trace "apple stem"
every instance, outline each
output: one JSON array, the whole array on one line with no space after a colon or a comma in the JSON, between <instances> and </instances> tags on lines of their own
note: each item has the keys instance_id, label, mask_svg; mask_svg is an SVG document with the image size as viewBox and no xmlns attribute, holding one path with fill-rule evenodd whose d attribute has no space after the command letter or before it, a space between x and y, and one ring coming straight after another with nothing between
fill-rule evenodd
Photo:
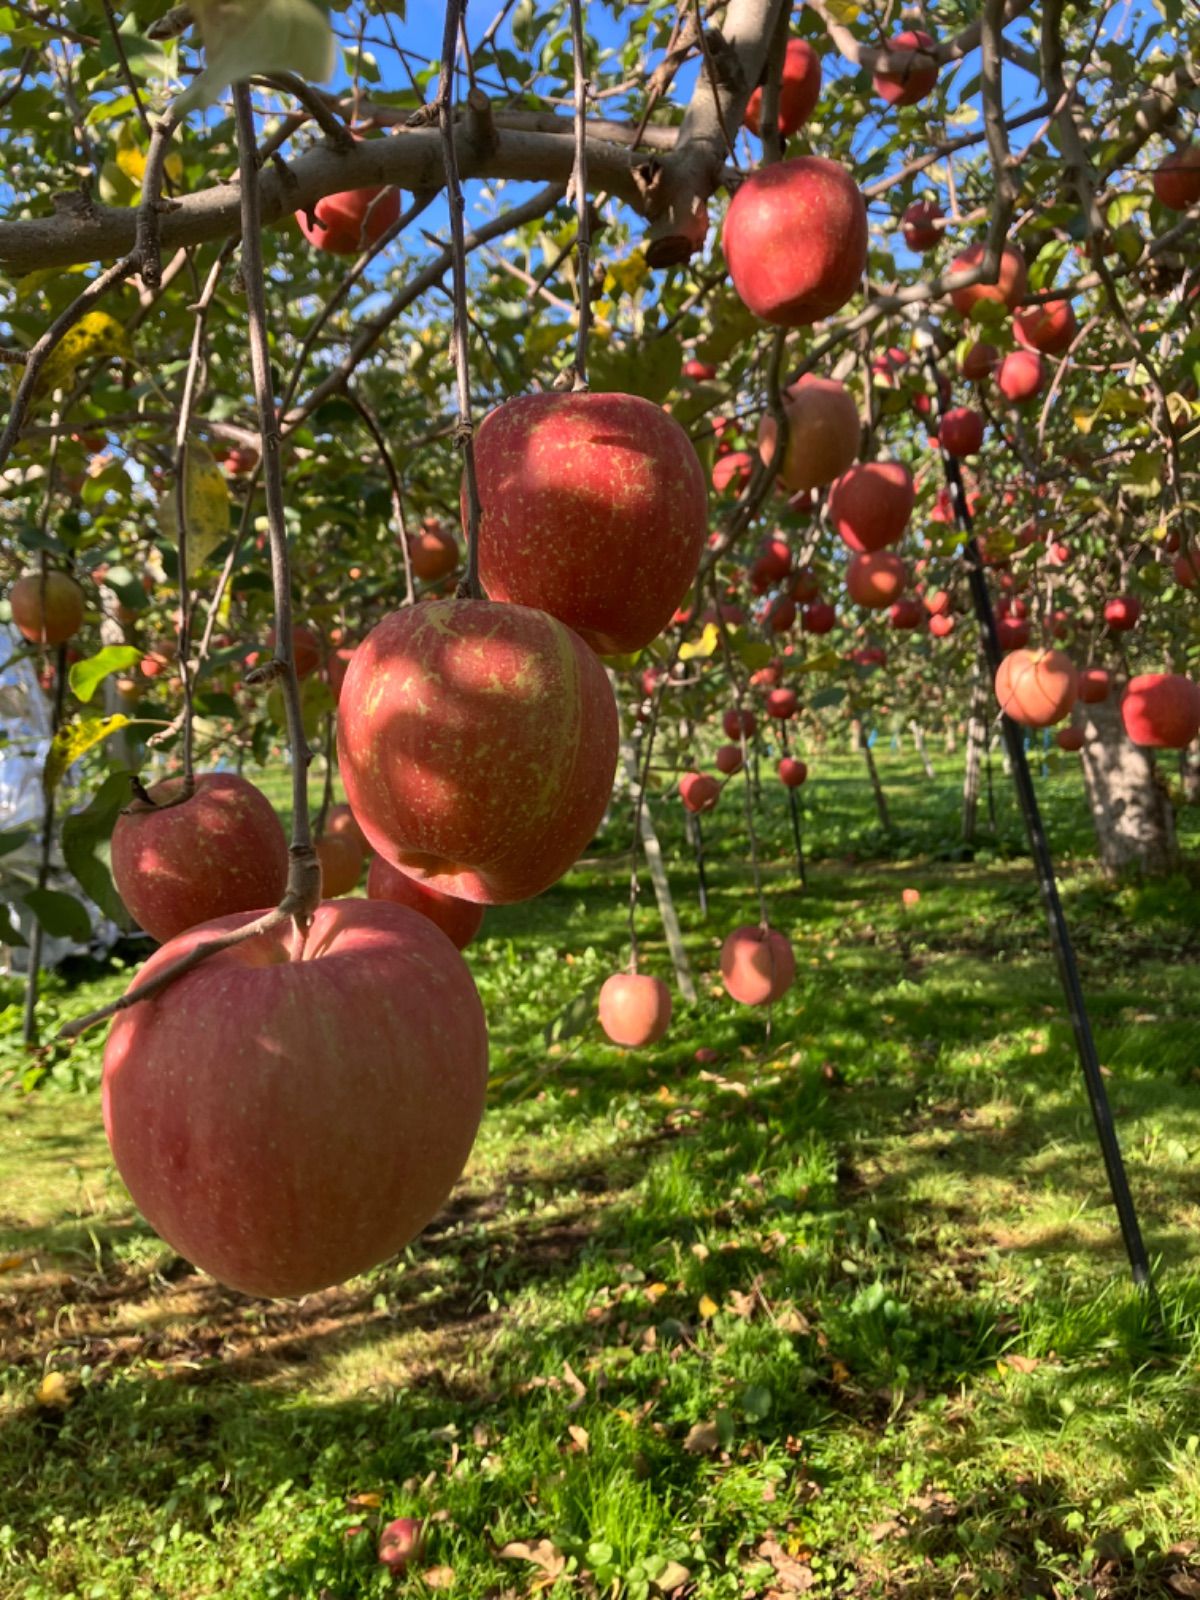
<instances>
[{"instance_id":1,"label":"apple stem","mask_svg":"<svg viewBox=\"0 0 1200 1600\"><path fill-rule=\"evenodd\" d=\"M591 244L587 168L587 104L590 82L587 76L581 0L571 0L571 26L574 69L574 124L575 156L571 182L577 217L577 264L578 328L574 365L573 389L578 392L588 389L587 361L591 319L590 310L590 252Z\"/></svg>"},{"instance_id":2,"label":"apple stem","mask_svg":"<svg viewBox=\"0 0 1200 1600\"><path fill-rule=\"evenodd\" d=\"M306 742L294 655L291 581L282 482L279 422L272 392L263 264L261 202L253 107L249 84L242 80L233 86L239 165L242 227L241 274L246 296L252 374L259 417L262 468L266 503L275 611L275 654L285 713L287 742L292 762L292 828L287 889L278 911L306 926L321 899L320 867L311 838L307 793L307 776L311 753Z\"/></svg>"},{"instance_id":3,"label":"apple stem","mask_svg":"<svg viewBox=\"0 0 1200 1600\"><path fill-rule=\"evenodd\" d=\"M753 813L749 747L742 713L743 705L742 687L736 671L728 634L728 627L721 608L719 588L714 580L713 590L716 624L726 667L733 693L739 726L739 742L742 756L743 792L744 809L750 850L753 881L759 908L760 925L765 935L769 925L758 852L758 845Z\"/></svg>"},{"instance_id":4,"label":"apple stem","mask_svg":"<svg viewBox=\"0 0 1200 1600\"><path fill-rule=\"evenodd\" d=\"M463 456L467 508L467 572L458 589L459 598L483 599L478 570L478 535L481 512L474 452L473 423L471 414L466 261L464 218L465 203L460 182L453 123L454 71L464 0L447 0L437 101L438 124L441 137L451 236L453 296L453 342L458 408L453 437Z\"/></svg>"}]
</instances>

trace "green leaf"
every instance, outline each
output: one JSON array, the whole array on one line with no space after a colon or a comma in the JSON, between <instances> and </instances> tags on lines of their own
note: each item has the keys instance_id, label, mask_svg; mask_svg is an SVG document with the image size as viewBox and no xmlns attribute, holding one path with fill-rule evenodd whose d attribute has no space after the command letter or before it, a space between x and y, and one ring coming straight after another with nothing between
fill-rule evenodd
<instances>
[{"instance_id":1,"label":"green leaf","mask_svg":"<svg viewBox=\"0 0 1200 1600\"><path fill-rule=\"evenodd\" d=\"M7 855L18 849L34 836L35 829L20 829L9 833L0 834L0 857Z\"/></svg>"},{"instance_id":2,"label":"green leaf","mask_svg":"<svg viewBox=\"0 0 1200 1600\"><path fill-rule=\"evenodd\" d=\"M109 774L84 810L69 815L64 821L62 829L62 850L67 866L85 892L108 918L125 927L130 926L130 918L115 888L108 865L97 852L110 838L118 816L131 797L130 774L124 771Z\"/></svg>"},{"instance_id":3,"label":"green leaf","mask_svg":"<svg viewBox=\"0 0 1200 1600\"><path fill-rule=\"evenodd\" d=\"M0 944L10 947L27 947L27 942L11 915L8 905L0 903Z\"/></svg>"},{"instance_id":4,"label":"green leaf","mask_svg":"<svg viewBox=\"0 0 1200 1600\"><path fill-rule=\"evenodd\" d=\"M598 988L592 985L579 992L561 1012L547 1024L544 1030L544 1041L547 1046L580 1035L595 1019Z\"/></svg>"},{"instance_id":5,"label":"green leaf","mask_svg":"<svg viewBox=\"0 0 1200 1600\"><path fill-rule=\"evenodd\" d=\"M43 770L43 790L48 794L54 791L71 765L93 747L130 724L134 720L120 713L109 717L74 720L63 725L54 735Z\"/></svg>"},{"instance_id":6,"label":"green leaf","mask_svg":"<svg viewBox=\"0 0 1200 1600\"><path fill-rule=\"evenodd\" d=\"M639 348L620 349L593 344L589 358L589 379L594 390L634 394L656 403L664 402L680 380L684 350L676 339L661 338L648 341Z\"/></svg>"},{"instance_id":7,"label":"green leaf","mask_svg":"<svg viewBox=\"0 0 1200 1600\"><path fill-rule=\"evenodd\" d=\"M193 0L192 10L205 47L206 66L187 91L174 102L177 114L211 106L231 83L256 75L288 70L309 81L323 82L333 74L335 55L333 33L326 12L310 0Z\"/></svg>"},{"instance_id":8,"label":"green leaf","mask_svg":"<svg viewBox=\"0 0 1200 1600\"><path fill-rule=\"evenodd\" d=\"M92 931L91 919L86 908L78 898L65 892L47 889L32 889L23 896L24 902L33 913L43 930L52 937L84 942L90 939Z\"/></svg>"},{"instance_id":9,"label":"green leaf","mask_svg":"<svg viewBox=\"0 0 1200 1600\"><path fill-rule=\"evenodd\" d=\"M130 668L140 659L141 653L136 647L112 645L102 648L97 654L85 660L73 663L69 671L69 683L72 693L83 703L88 703L103 680L115 672Z\"/></svg>"}]
</instances>

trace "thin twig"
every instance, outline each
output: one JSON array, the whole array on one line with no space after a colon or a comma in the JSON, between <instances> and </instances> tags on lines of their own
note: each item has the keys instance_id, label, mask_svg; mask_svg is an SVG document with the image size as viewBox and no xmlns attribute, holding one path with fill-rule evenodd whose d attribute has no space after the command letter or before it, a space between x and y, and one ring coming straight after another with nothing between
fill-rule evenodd
<instances>
[{"instance_id":1,"label":"thin twig","mask_svg":"<svg viewBox=\"0 0 1200 1600\"><path fill-rule=\"evenodd\" d=\"M574 367L573 387L576 392L588 389L587 357L590 328L590 205L587 186L587 101L590 84L587 75L581 0L570 0L575 102L575 163L572 180L577 219L576 253L577 259L578 326Z\"/></svg>"},{"instance_id":2,"label":"thin twig","mask_svg":"<svg viewBox=\"0 0 1200 1600\"><path fill-rule=\"evenodd\" d=\"M415 586L403 505L403 494L399 475L385 436L376 418L359 395L348 384L345 391L347 399L360 415L378 450L390 487L394 519L397 527L405 574L405 605L415 604Z\"/></svg>"}]
</instances>

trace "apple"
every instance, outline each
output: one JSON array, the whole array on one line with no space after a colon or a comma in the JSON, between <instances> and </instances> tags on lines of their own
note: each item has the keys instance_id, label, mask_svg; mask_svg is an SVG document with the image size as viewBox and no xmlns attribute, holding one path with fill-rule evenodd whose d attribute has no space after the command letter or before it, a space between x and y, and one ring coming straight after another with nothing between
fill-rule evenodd
<instances>
[{"instance_id":1,"label":"apple","mask_svg":"<svg viewBox=\"0 0 1200 1600\"><path fill-rule=\"evenodd\" d=\"M969 381L981 381L987 378L996 368L1000 361L999 352L995 346L984 341L976 341L965 352L959 362L959 369L962 376Z\"/></svg>"},{"instance_id":2,"label":"apple","mask_svg":"<svg viewBox=\"0 0 1200 1600\"><path fill-rule=\"evenodd\" d=\"M952 597L946 590L938 590L931 594L926 594L924 598L924 605L931 616L945 615L950 612L952 605Z\"/></svg>"},{"instance_id":3,"label":"apple","mask_svg":"<svg viewBox=\"0 0 1200 1600\"><path fill-rule=\"evenodd\" d=\"M907 207L901 218L903 239L908 249L917 253L926 253L938 247L943 236L943 231L938 225L944 218L944 212L936 201L916 201Z\"/></svg>"},{"instance_id":4,"label":"apple","mask_svg":"<svg viewBox=\"0 0 1200 1600\"><path fill-rule=\"evenodd\" d=\"M847 588L853 600L868 609L877 610L887 609L898 600L908 582L907 569L902 559L889 551L860 553L854 557L848 565L846 575Z\"/></svg>"},{"instance_id":5,"label":"apple","mask_svg":"<svg viewBox=\"0 0 1200 1600\"><path fill-rule=\"evenodd\" d=\"M767 622L770 631L777 634L785 632L792 627L796 619L797 609L794 600L789 596L784 595L776 598L769 608Z\"/></svg>"},{"instance_id":6,"label":"apple","mask_svg":"<svg viewBox=\"0 0 1200 1600\"><path fill-rule=\"evenodd\" d=\"M1078 697L1081 702L1087 704L1101 703L1107 699L1111 688L1110 676L1107 670L1098 668L1088 668L1081 671L1078 676Z\"/></svg>"},{"instance_id":7,"label":"apple","mask_svg":"<svg viewBox=\"0 0 1200 1600\"><path fill-rule=\"evenodd\" d=\"M1173 573L1180 586L1189 590L1195 588L1200 581L1200 548L1194 548L1185 551L1177 556L1173 563Z\"/></svg>"},{"instance_id":8,"label":"apple","mask_svg":"<svg viewBox=\"0 0 1200 1600\"><path fill-rule=\"evenodd\" d=\"M611 975L601 987L599 998L599 1021L604 1032L613 1043L628 1048L641 1048L656 1042L664 1036L670 1024L672 1005L669 989L661 979L642 974L620 973Z\"/></svg>"},{"instance_id":9,"label":"apple","mask_svg":"<svg viewBox=\"0 0 1200 1600\"><path fill-rule=\"evenodd\" d=\"M791 569L792 555L790 548L784 539L778 536L772 536L762 542L755 565L761 568L772 581L780 581L788 575Z\"/></svg>"},{"instance_id":10,"label":"apple","mask_svg":"<svg viewBox=\"0 0 1200 1600\"><path fill-rule=\"evenodd\" d=\"M778 761L777 768L777 774L785 786L790 789L802 786L807 778L808 771L806 763L796 758L785 756Z\"/></svg>"},{"instance_id":11,"label":"apple","mask_svg":"<svg viewBox=\"0 0 1200 1600\"><path fill-rule=\"evenodd\" d=\"M793 578L790 591L793 599L803 605L807 605L819 598L820 586L817 576L811 567L806 566L797 570Z\"/></svg>"},{"instance_id":12,"label":"apple","mask_svg":"<svg viewBox=\"0 0 1200 1600\"><path fill-rule=\"evenodd\" d=\"M353 657L355 646L341 646L331 652L327 660L326 667L329 684L336 705L340 700L341 691L350 662Z\"/></svg>"},{"instance_id":13,"label":"apple","mask_svg":"<svg viewBox=\"0 0 1200 1600\"><path fill-rule=\"evenodd\" d=\"M416 880L376 855L372 858L367 877L366 891L368 899L390 901L407 907L426 917L441 929L459 950L466 948L479 933L484 917L484 909L482 905L446 894Z\"/></svg>"},{"instance_id":14,"label":"apple","mask_svg":"<svg viewBox=\"0 0 1200 1600\"><path fill-rule=\"evenodd\" d=\"M487 1029L470 971L449 940L426 919L401 906L356 899L322 903L305 936L291 922L210 956L154 997L117 1014L104 1051L102 1102L106 1133L118 1171L146 1220L180 1255L231 1287L251 1295L297 1297L343 1281L400 1252L440 1209L467 1160L483 1110L487 1071ZM163 946L142 969L133 987L212 937L230 933L253 919L244 913L204 924Z\"/></svg>"},{"instance_id":15,"label":"apple","mask_svg":"<svg viewBox=\"0 0 1200 1600\"><path fill-rule=\"evenodd\" d=\"M719 746L715 753L714 762L720 772L729 777L741 770L743 763L742 751L740 745L729 743Z\"/></svg>"},{"instance_id":16,"label":"apple","mask_svg":"<svg viewBox=\"0 0 1200 1600\"><path fill-rule=\"evenodd\" d=\"M490 598L546 610L602 654L621 654L644 648L663 630L694 580L707 531L707 499L701 463L684 429L660 408L634 394L549 392L510 399L484 417L475 440L475 459L483 514L479 538L479 576Z\"/></svg>"},{"instance_id":17,"label":"apple","mask_svg":"<svg viewBox=\"0 0 1200 1600\"><path fill-rule=\"evenodd\" d=\"M771 718L782 721L791 718L797 710L798 698L795 690L787 687L776 687L769 691L765 700L765 709Z\"/></svg>"},{"instance_id":18,"label":"apple","mask_svg":"<svg viewBox=\"0 0 1200 1600\"><path fill-rule=\"evenodd\" d=\"M26 573L12 585L9 594L13 622L26 640L32 643L50 646L62 644L77 633L82 625L85 606L84 593L79 584L65 572L49 569L44 575L39 571Z\"/></svg>"},{"instance_id":19,"label":"apple","mask_svg":"<svg viewBox=\"0 0 1200 1600\"><path fill-rule=\"evenodd\" d=\"M1021 618L1009 616L998 616L996 623L997 638L1001 651L1005 654L1028 645L1031 635L1031 628L1029 622Z\"/></svg>"},{"instance_id":20,"label":"apple","mask_svg":"<svg viewBox=\"0 0 1200 1600\"><path fill-rule=\"evenodd\" d=\"M315 846L321 868L323 899L335 899L351 893L357 887L365 855L354 837L345 832L326 834L316 841Z\"/></svg>"},{"instance_id":21,"label":"apple","mask_svg":"<svg viewBox=\"0 0 1200 1600\"><path fill-rule=\"evenodd\" d=\"M452 574L459 565L459 549L456 539L436 521L426 521L417 533L409 536L408 543L409 558L414 578L423 582L434 583Z\"/></svg>"},{"instance_id":22,"label":"apple","mask_svg":"<svg viewBox=\"0 0 1200 1600\"><path fill-rule=\"evenodd\" d=\"M919 599L905 596L891 605L889 614L891 626L898 631L907 631L920 628L925 620L925 611Z\"/></svg>"},{"instance_id":23,"label":"apple","mask_svg":"<svg viewBox=\"0 0 1200 1600\"><path fill-rule=\"evenodd\" d=\"M787 137L801 127L810 117L820 95L822 71L820 59L815 50L804 39L789 39L786 46L778 99L778 131L781 137ZM763 89L757 86L751 95L743 117L743 125L756 135L760 133Z\"/></svg>"},{"instance_id":24,"label":"apple","mask_svg":"<svg viewBox=\"0 0 1200 1600\"><path fill-rule=\"evenodd\" d=\"M401 1517L388 1522L381 1532L377 1550L378 1561L394 1576L403 1576L410 1564L420 1559L424 1548L424 1525L420 1519L409 1517Z\"/></svg>"},{"instance_id":25,"label":"apple","mask_svg":"<svg viewBox=\"0 0 1200 1600\"><path fill-rule=\"evenodd\" d=\"M294 625L292 631L294 664L297 677L303 679L311 675L321 664L323 649L321 640L314 631L303 625ZM273 628L268 634L267 641L268 649L275 650L276 636Z\"/></svg>"},{"instance_id":26,"label":"apple","mask_svg":"<svg viewBox=\"0 0 1200 1600\"><path fill-rule=\"evenodd\" d=\"M1019 649L1004 657L995 677L995 692L1002 711L1015 721L1026 726L1043 728L1063 720L1070 714L1077 697L1077 673L1069 657L1057 650L1034 651Z\"/></svg>"},{"instance_id":27,"label":"apple","mask_svg":"<svg viewBox=\"0 0 1200 1600\"><path fill-rule=\"evenodd\" d=\"M1141 746L1158 748L1183 749L1200 733L1200 687L1183 675L1153 673L1136 676L1129 681L1120 708L1125 731L1132 742Z\"/></svg>"},{"instance_id":28,"label":"apple","mask_svg":"<svg viewBox=\"0 0 1200 1600\"><path fill-rule=\"evenodd\" d=\"M834 529L850 549L857 553L878 551L897 542L903 535L911 517L915 495L912 473L902 463L891 461L873 461L852 466L832 484L828 498L829 519Z\"/></svg>"},{"instance_id":29,"label":"apple","mask_svg":"<svg viewBox=\"0 0 1200 1600\"><path fill-rule=\"evenodd\" d=\"M956 618L952 615L944 613L934 613L929 620L929 633L936 638L943 638L949 636L954 630L956 626Z\"/></svg>"},{"instance_id":30,"label":"apple","mask_svg":"<svg viewBox=\"0 0 1200 1600\"><path fill-rule=\"evenodd\" d=\"M267 910L281 901L288 874L288 846L282 825L267 797L246 779L234 773L217 772L198 775L192 797L178 804L167 804L181 792L182 778L167 778L148 789L153 807L136 800L117 819L111 842L112 873L118 892L131 916L152 938L165 942L201 923L236 913Z\"/></svg>"},{"instance_id":31,"label":"apple","mask_svg":"<svg viewBox=\"0 0 1200 1600\"><path fill-rule=\"evenodd\" d=\"M1173 151L1160 163L1153 175L1154 192L1159 203L1171 210L1184 211L1200 200L1200 144L1192 144Z\"/></svg>"},{"instance_id":32,"label":"apple","mask_svg":"<svg viewBox=\"0 0 1200 1600\"><path fill-rule=\"evenodd\" d=\"M747 708L739 709L732 706L724 712L722 720L723 731L728 739L736 741L740 737L751 738L757 729L757 719L753 711Z\"/></svg>"},{"instance_id":33,"label":"apple","mask_svg":"<svg viewBox=\"0 0 1200 1600\"><path fill-rule=\"evenodd\" d=\"M1136 626L1142 613L1141 602L1135 596L1119 595L1106 601L1103 610L1103 619L1110 631L1117 633L1128 632Z\"/></svg>"},{"instance_id":34,"label":"apple","mask_svg":"<svg viewBox=\"0 0 1200 1600\"><path fill-rule=\"evenodd\" d=\"M542 892L566 872L596 832L610 796L617 756L618 718L610 683L598 659L575 633L544 612L513 604L447 599L402 609L385 618L357 648L346 675L337 717L339 765L348 801L371 846L394 866L442 891L485 904L523 900Z\"/></svg>"},{"instance_id":35,"label":"apple","mask_svg":"<svg viewBox=\"0 0 1200 1600\"><path fill-rule=\"evenodd\" d=\"M712 810L720 798L721 787L717 780L707 774L691 771L682 775L678 783L678 791L685 808L692 813L697 814Z\"/></svg>"},{"instance_id":36,"label":"apple","mask_svg":"<svg viewBox=\"0 0 1200 1600\"><path fill-rule=\"evenodd\" d=\"M728 209L724 227L724 251L734 289L753 314L770 323L786 327L807 326L838 311L859 288L867 257L867 218L864 197L845 168L823 157L807 156L758 168L740 185Z\"/></svg>"},{"instance_id":37,"label":"apple","mask_svg":"<svg viewBox=\"0 0 1200 1600\"><path fill-rule=\"evenodd\" d=\"M401 192L395 187L369 187L330 195L318 200L312 209L315 226L304 211L296 211L295 216L304 237L313 245L328 252L341 255L354 255L374 245L400 217Z\"/></svg>"},{"instance_id":38,"label":"apple","mask_svg":"<svg viewBox=\"0 0 1200 1600\"><path fill-rule=\"evenodd\" d=\"M720 967L723 985L732 999L746 1005L765 1005L778 1000L790 988L795 976L794 954L789 940L780 931L753 925L742 925L732 931L721 946Z\"/></svg>"},{"instance_id":39,"label":"apple","mask_svg":"<svg viewBox=\"0 0 1200 1600\"><path fill-rule=\"evenodd\" d=\"M1002 251L997 282L993 284L979 282L953 291L950 297L954 308L961 316L968 317L975 303L985 300L1003 304L1011 311L1022 301L1027 291L1028 281L1026 264L1022 253L1014 245L1006 245ZM977 243L970 246L952 261L949 272L954 273L979 267L985 256L985 244Z\"/></svg>"},{"instance_id":40,"label":"apple","mask_svg":"<svg viewBox=\"0 0 1200 1600\"><path fill-rule=\"evenodd\" d=\"M1036 397L1044 387L1047 375L1045 363L1041 354L1034 350L1020 349L1003 356L996 373L996 383L1002 395L1011 402L1017 404L1027 403Z\"/></svg>"},{"instance_id":41,"label":"apple","mask_svg":"<svg viewBox=\"0 0 1200 1600\"><path fill-rule=\"evenodd\" d=\"M370 853L370 846L350 807L344 803L332 805L326 816L323 832L326 836L338 835L347 836L354 841L363 859Z\"/></svg>"},{"instance_id":42,"label":"apple","mask_svg":"<svg viewBox=\"0 0 1200 1600\"><path fill-rule=\"evenodd\" d=\"M787 442L779 472L780 481L791 491L806 491L826 485L847 471L857 455L861 444L861 424L855 399L842 383L807 374L784 393L783 405L787 426ZM774 416L765 411L760 420L758 438L759 455L766 465L773 459L778 428Z\"/></svg>"},{"instance_id":43,"label":"apple","mask_svg":"<svg viewBox=\"0 0 1200 1600\"><path fill-rule=\"evenodd\" d=\"M715 365L695 358L688 358L682 365L682 377L695 382L701 382L714 380L719 372Z\"/></svg>"},{"instance_id":44,"label":"apple","mask_svg":"<svg viewBox=\"0 0 1200 1600\"><path fill-rule=\"evenodd\" d=\"M749 482L753 468L753 460L749 452L735 451L719 457L713 466L711 478L713 490L720 495L730 488L736 494Z\"/></svg>"},{"instance_id":45,"label":"apple","mask_svg":"<svg viewBox=\"0 0 1200 1600\"><path fill-rule=\"evenodd\" d=\"M1059 748L1066 752L1071 753L1077 752L1082 749L1085 742L1084 730L1079 725L1072 725L1058 731L1055 736L1055 741Z\"/></svg>"},{"instance_id":46,"label":"apple","mask_svg":"<svg viewBox=\"0 0 1200 1600\"><path fill-rule=\"evenodd\" d=\"M946 412L940 422L937 433L939 443L948 455L958 458L976 454L982 446L984 434L984 422L981 413L969 407L956 407Z\"/></svg>"},{"instance_id":47,"label":"apple","mask_svg":"<svg viewBox=\"0 0 1200 1600\"><path fill-rule=\"evenodd\" d=\"M890 105L902 107L914 105L926 97L935 86L938 75L938 62L935 56L917 53L904 70L897 72L876 72L873 76L873 89ZM891 37L885 49L890 53L905 51L928 52L935 48L935 40L927 33L920 30L905 30Z\"/></svg>"},{"instance_id":48,"label":"apple","mask_svg":"<svg viewBox=\"0 0 1200 1600\"><path fill-rule=\"evenodd\" d=\"M1076 337L1077 325L1074 311L1070 300L1060 299L1027 306L1015 311L1013 319L1014 333L1019 343L1047 355L1064 354Z\"/></svg>"},{"instance_id":49,"label":"apple","mask_svg":"<svg viewBox=\"0 0 1200 1600\"><path fill-rule=\"evenodd\" d=\"M821 601L814 601L802 609L801 616L802 631L815 635L826 635L836 626L837 618L835 609L831 604Z\"/></svg>"}]
</instances>

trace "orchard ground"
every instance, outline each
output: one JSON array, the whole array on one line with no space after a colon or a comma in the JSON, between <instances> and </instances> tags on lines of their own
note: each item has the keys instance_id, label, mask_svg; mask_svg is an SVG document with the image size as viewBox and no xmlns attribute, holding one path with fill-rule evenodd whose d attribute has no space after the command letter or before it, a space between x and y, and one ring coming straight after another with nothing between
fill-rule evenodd
<instances>
[{"instance_id":1,"label":"orchard ground","mask_svg":"<svg viewBox=\"0 0 1200 1600\"><path fill-rule=\"evenodd\" d=\"M373 1556L378 1526L401 1514L426 1519L426 1545L405 1586L469 1597L550 1594L1147 1596L1200 1594L1200 1062L1200 921L1197 891L1184 879L1148 887L1104 885L1088 864L1089 828L1074 758L1053 751L1039 781L1135 1193L1160 1278L1162 1326L1128 1279L1010 787L996 761L997 833L984 820L973 860L958 848L959 763L935 753L936 781L885 746L877 751L895 832L878 829L860 757L817 755L805 797L811 882L798 891L782 795L770 781L764 835L770 919L796 940L798 981L771 1019L730 1004L714 978L721 935L755 915L736 786L709 818L711 913L701 922L677 801L656 809L702 997L651 1051L625 1054L603 1042L593 1018L598 984L625 958L627 861L598 855L538 900L491 913L470 955L494 1040L489 1115L467 1174L445 1212L398 1262L297 1305L255 1301L221 1290L162 1247L134 1214L107 1160L96 1089L101 1039L90 1039L30 1097L20 1093L17 1008L2 1013L10 1074L0 1100L0 1595L345 1598L397 1590ZM45 1024L94 1006L129 981L113 971L48 982ZM644 966L669 975L647 885ZM1200 811L1181 811L1184 851L1196 856ZM617 853L629 835L619 812L602 840Z\"/></svg>"}]
</instances>

